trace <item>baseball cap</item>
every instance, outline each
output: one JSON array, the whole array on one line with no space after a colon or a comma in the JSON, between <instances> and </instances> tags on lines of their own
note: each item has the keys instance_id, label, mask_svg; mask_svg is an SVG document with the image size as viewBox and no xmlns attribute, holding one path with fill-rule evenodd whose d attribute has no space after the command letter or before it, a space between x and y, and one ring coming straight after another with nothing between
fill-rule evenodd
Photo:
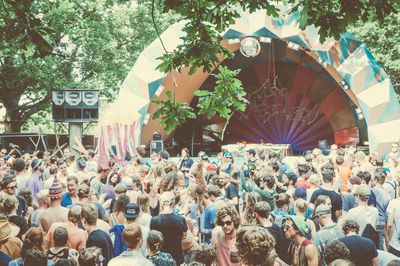
<instances>
[{"instance_id":1,"label":"baseball cap","mask_svg":"<svg viewBox=\"0 0 400 266\"><path fill-rule=\"evenodd\" d=\"M140 209L138 204L134 203L129 203L126 205L126 209L124 215L127 220L132 219L136 219L139 215Z\"/></svg>"},{"instance_id":2,"label":"baseball cap","mask_svg":"<svg viewBox=\"0 0 400 266\"><path fill-rule=\"evenodd\" d=\"M327 214L331 215L331 211L330 207L324 204L319 205L317 208L316 208L314 216L317 217L324 215L329 215Z\"/></svg>"},{"instance_id":3,"label":"baseball cap","mask_svg":"<svg viewBox=\"0 0 400 266\"><path fill-rule=\"evenodd\" d=\"M360 185L356 188L355 194L359 194L357 195L362 196L366 197L370 196L371 192L371 188L367 185L364 184Z\"/></svg>"}]
</instances>

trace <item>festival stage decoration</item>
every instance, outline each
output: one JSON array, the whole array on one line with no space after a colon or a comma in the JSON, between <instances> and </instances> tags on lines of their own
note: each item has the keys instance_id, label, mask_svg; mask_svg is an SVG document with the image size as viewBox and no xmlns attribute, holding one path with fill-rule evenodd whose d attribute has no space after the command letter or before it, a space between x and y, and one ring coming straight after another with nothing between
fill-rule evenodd
<instances>
[{"instance_id":1,"label":"festival stage decoration","mask_svg":"<svg viewBox=\"0 0 400 266\"><path fill-rule=\"evenodd\" d=\"M316 145L300 135L322 134L330 137L330 141L345 144L354 144L358 140L362 123L367 132L370 150L385 153L390 147L391 142L398 141L400 129L400 107L393 87L388 76L364 44L350 33L343 33L338 40L328 39L321 45L316 27L310 25L304 30L299 29L300 12L289 14L284 9L278 18L269 17L264 9L250 14L242 11L242 16L224 34L222 44L233 52L239 51L240 43L228 41L234 39L242 40L248 37L254 37L260 41L262 48L259 55L247 60L255 60L268 50L268 46L283 42L287 45L275 45L274 56L283 62L295 63L295 67L286 70L294 72L289 76L294 78L293 82L274 92L279 98L275 104L279 103L280 107L272 107L268 115L262 114L250 120L269 122L276 124L283 120L291 122L279 130L288 132L285 138L277 140L285 143L296 137L309 146ZM156 111L157 106L150 101L154 99L166 99L165 91L172 90L176 84L176 101L190 103L193 99L193 92L201 87L210 74L199 71L192 75L188 75L188 70L184 69L181 73L176 72L165 74L155 69L160 62L156 59L164 53L160 42L157 38L141 54L121 86L120 93L111 112L119 114L129 112L134 115L123 123L119 116L115 116L115 124L135 125L135 144L141 143L147 145L154 131L159 129L164 139L168 137L161 129L157 120L144 120ZM179 39L184 34L181 30L185 22L180 22L169 27L161 36L167 50L171 51L183 42ZM297 110L285 110L281 102L285 97L300 103L296 105ZM113 143L119 143L117 130L114 126L109 133L109 140L113 139ZM314 75L314 84L310 84L301 79L306 75ZM282 134L278 132L269 132L271 139L282 138ZM277 76L281 83L286 82L282 73ZM333 129L327 133L322 133L328 124ZM100 123L100 131L104 132L107 125ZM264 66L254 65L254 71ZM273 79L269 79L268 86L273 85ZM260 97L255 93L248 97ZM295 88L288 88L295 83ZM303 144L297 142L298 148ZM163 90L158 89L162 86Z\"/></svg>"}]
</instances>

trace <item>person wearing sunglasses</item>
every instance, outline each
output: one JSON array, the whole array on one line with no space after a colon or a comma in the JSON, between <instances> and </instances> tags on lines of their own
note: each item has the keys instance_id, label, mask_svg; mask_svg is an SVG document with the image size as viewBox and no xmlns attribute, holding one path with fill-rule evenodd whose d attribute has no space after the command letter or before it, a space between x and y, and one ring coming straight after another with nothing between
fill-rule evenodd
<instances>
[{"instance_id":1,"label":"person wearing sunglasses","mask_svg":"<svg viewBox=\"0 0 400 266\"><path fill-rule=\"evenodd\" d=\"M240 223L240 217L236 211L233 207L222 207L218 212L216 219L216 223L219 227L214 229L212 237L212 245L216 247L217 261L217 265L222 265L239 266L240 264L238 254L238 250L235 245L236 241L236 236Z\"/></svg>"},{"instance_id":2,"label":"person wearing sunglasses","mask_svg":"<svg viewBox=\"0 0 400 266\"><path fill-rule=\"evenodd\" d=\"M28 208L27 205L26 201L23 197L16 194L17 190L17 183L15 177L15 175L9 174L7 174L3 179L1 183L1 188L2 190L1 195L2 193L1 198L5 198L9 196L15 196L18 200L17 216L25 217Z\"/></svg>"},{"instance_id":3,"label":"person wearing sunglasses","mask_svg":"<svg viewBox=\"0 0 400 266\"><path fill-rule=\"evenodd\" d=\"M283 226L284 233L286 238L290 238L295 244L288 250L291 255L291 265L306 266L319 266L319 257L317 249L310 240L305 237L306 233L310 230L307 225L305 221L300 217L290 215L287 219Z\"/></svg>"}]
</instances>

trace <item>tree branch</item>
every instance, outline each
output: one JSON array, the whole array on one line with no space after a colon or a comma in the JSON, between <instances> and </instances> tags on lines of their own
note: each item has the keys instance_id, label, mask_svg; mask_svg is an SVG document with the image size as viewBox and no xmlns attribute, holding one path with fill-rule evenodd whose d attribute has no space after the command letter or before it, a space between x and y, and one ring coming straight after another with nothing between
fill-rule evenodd
<instances>
[{"instance_id":1,"label":"tree branch","mask_svg":"<svg viewBox=\"0 0 400 266\"><path fill-rule=\"evenodd\" d=\"M28 105L21 105L19 109L22 111L21 115L21 119L22 121L26 121L30 116L46 107L51 99L51 94L49 91L46 96L41 100L38 102L34 104Z\"/></svg>"}]
</instances>

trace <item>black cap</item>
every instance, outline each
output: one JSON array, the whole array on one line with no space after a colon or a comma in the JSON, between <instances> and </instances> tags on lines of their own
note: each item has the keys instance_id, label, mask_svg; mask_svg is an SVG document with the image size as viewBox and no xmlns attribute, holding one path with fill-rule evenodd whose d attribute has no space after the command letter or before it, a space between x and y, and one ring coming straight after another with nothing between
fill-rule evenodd
<instances>
[{"instance_id":1,"label":"black cap","mask_svg":"<svg viewBox=\"0 0 400 266\"><path fill-rule=\"evenodd\" d=\"M140 209L138 204L134 203L129 203L126 205L126 209L124 215L127 220L134 219L136 219L139 215Z\"/></svg>"}]
</instances>

